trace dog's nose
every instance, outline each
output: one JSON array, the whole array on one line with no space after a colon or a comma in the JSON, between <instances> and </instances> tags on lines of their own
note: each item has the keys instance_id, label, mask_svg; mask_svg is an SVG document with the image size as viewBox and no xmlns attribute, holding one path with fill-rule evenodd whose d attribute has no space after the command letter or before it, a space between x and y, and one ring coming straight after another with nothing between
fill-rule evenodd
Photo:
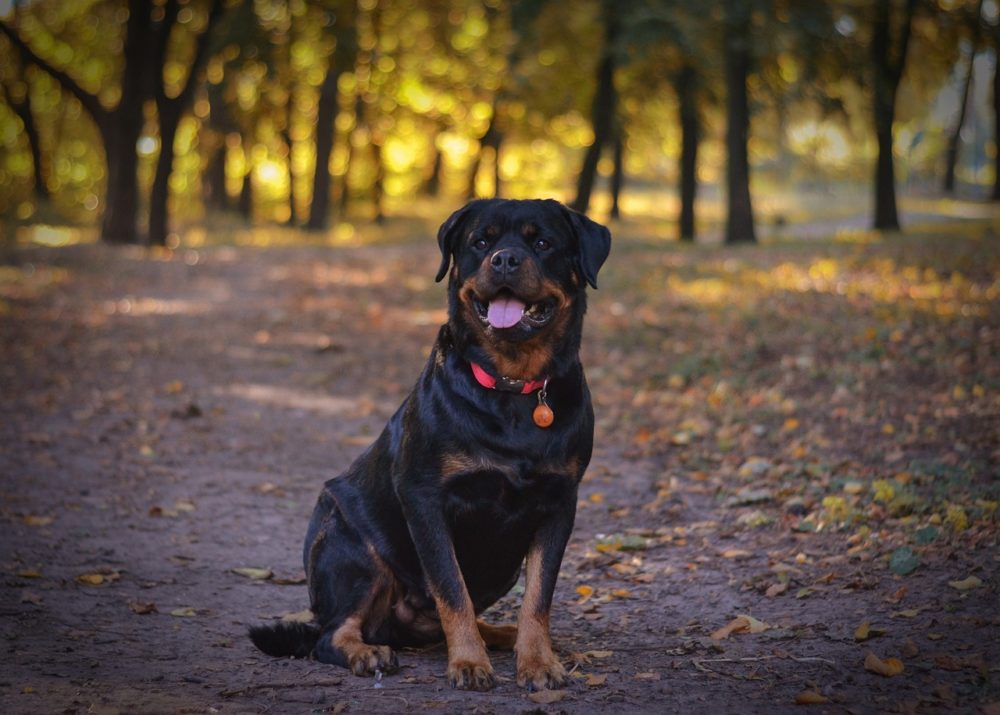
<instances>
[{"instance_id":1,"label":"dog's nose","mask_svg":"<svg viewBox=\"0 0 1000 715\"><path fill-rule=\"evenodd\" d=\"M502 249L492 255L490 261L491 265L496 272L502 275L507 275L515 272L521 264L521 259L517 254L509 249Z\"/></svg>"}]
</instances>

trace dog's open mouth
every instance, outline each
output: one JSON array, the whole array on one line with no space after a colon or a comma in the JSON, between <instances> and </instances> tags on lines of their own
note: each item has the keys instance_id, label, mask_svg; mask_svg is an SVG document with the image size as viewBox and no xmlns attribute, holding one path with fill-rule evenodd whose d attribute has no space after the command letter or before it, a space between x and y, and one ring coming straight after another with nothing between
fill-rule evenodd
<instances>
[{"instance_id":1,"label":"dog's open mouth","mask_svg":"<svg viewBox=\"0 0 1000 715\"><path fill-rule=\"evenodd\" d=\"M495 329L500 330L513 328L519 325L535 329L543 327L551 320L554 314L556 302L552 299L546 299L528 304L505 290L500 292L491 299L485 302L474 297L473 302L478 315L481 321Z\"/></svg>"}]
</instances>

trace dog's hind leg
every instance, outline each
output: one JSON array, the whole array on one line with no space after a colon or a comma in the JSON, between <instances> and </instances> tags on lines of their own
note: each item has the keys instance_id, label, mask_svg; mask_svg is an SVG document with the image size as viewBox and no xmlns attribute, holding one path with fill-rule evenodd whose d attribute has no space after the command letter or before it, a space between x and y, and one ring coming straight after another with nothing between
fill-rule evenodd
<instances>
[{"instance_id":1,"label":"dog's hind leg","mask_svg":"<svg viewBox=\"0 0 1000 715\"><path fill-rule=\"evenodd\" d=\"M398 670L398 662L395 652L387 645L373 645L365 642L363 636L363 621L359 615L351 615L335 628L327 629L320 637L314 651L315 656L319 661L344 666L358 676L373 675L377 671L392 673Z\"/></svg>"},{"instance_id":2,"label":"dog's hind leg","mask_svg":"<svg viewBox=\"0 0 1000 715\"><path fill-rule=\"evenodd\" d=\"M346 667L357 675L370 675L378 671L390 673L399 669L396 655L385 640L384 626L390 614L392 600L397 590L397 582L391 571L372 545L345 521L337 508L329 510L310 526L309 541L306 550L306 568L309 580L311 608L322 630L311 654L319 661Z\"/></svg>"}]
</instances>

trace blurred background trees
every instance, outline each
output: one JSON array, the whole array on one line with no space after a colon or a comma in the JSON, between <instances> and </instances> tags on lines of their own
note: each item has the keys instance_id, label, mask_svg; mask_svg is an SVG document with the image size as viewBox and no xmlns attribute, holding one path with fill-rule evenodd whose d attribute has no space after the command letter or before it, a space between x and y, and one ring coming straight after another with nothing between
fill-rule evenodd
<instances>
[{"instance_id":1,"label":"blurred background trees","mask_svg":"<svg viewBox=\"0 0 1000 715\"><path fill-rule=\"evenodd\" d=\"M98 226L102 239L117 243L175 244L182 228L220 216L328 231L340 224L414 212L424 199L455 204L471 196L554 196L602 216L642 216L660 222L682 240L713 230L729 241L754 241L759 227L797 219L795 206L821 206L836 219L859 214L875 229L898 229L897 192L1000 198L996 136L999 28L997 0L702 0L583 0L571 4L538 0L89 0L22 0L6 7L0 26L0 211L4 224L64 221Z\"/></svg>"}]
</instances>

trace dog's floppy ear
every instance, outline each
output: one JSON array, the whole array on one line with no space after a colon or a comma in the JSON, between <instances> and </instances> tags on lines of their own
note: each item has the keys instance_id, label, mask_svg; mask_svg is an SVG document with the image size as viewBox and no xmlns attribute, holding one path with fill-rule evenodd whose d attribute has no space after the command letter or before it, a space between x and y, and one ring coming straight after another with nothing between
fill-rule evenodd
<instances>
[{"instance_id":1,"label":"dog's floppy ear","mask_svg":"<svg viewBox=\"0 0 1000 715\"><path fill-rule=\"evenodd\" d=\"M467 215L472 212L482 204L484 200L478 200L469 203L456 211L439 227L437 239L441 253L441 261L435 281L439 282L447 275L452 258L458 247L461 236L460 227Z\"/></svg>"},{"instance_id":2,"label":"dog's floppy ear","mask_svg":"<svg viewBox=\"0 0 1000 715\"><path fill-rule=\"evenodd\" d=\"M561 206L577 237L579 246L579 254L577 258L577 263L583 277L592 288L597 288L596 277L598 272L610 253L611 237L609 230L604 226L595 222L584 215L566 207Z\"/></svg>"}]
</instances>

